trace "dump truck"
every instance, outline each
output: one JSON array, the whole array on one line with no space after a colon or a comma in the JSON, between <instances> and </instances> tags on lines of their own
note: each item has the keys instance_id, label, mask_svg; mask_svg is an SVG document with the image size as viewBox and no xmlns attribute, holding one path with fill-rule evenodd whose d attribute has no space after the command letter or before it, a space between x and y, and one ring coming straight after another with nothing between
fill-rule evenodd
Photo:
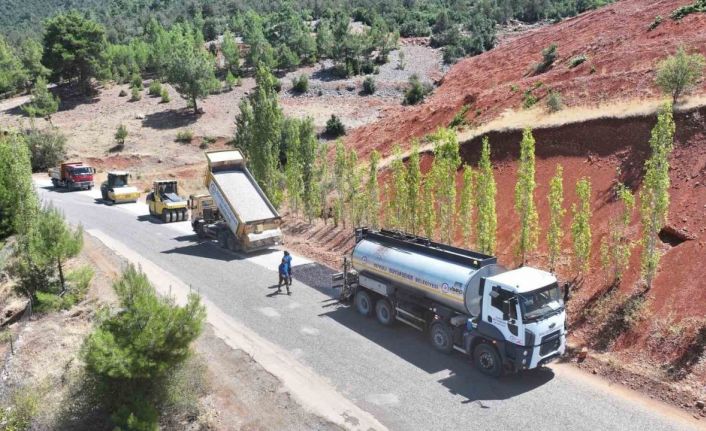
<instances>
[{"instance_id":1,"label":"dump truck","mask_svg":"<svg viewBox=\"0 0 706 431\"><path fill-rule=\"evenodd\" d=\"M65 188L69 190L83 189L88 190L92 189L94 185L94 179L95 169L80 162L65 162L59 166L48 169L48 174L52 182L54 188Z\"/></svg>"},{"instance_id":2,"label":"dump truck","mask_svg":"<svg viewBox=\"0 0 706 431\"><path fill-rule=\"evenodd\" d=\"M470 355L476 367L484 374L497 377L504 373L531 369L542 366L564 354L566 342L565 309L561 290L554 275L539 269L529 267L507 270L496 263L498 258L468 250L434 242L428 239L395 231L360 228L355 231L355 245L349 258L344 258L344 271L333 275L333 286L341 289L341 300L352 300L353 308L360 314L366 316L374 315L379 323L386 326L399 322L428 333L432 346L441 352L450 353L455 350Z\"/></svg>"},{"instance_id":3,"label":"dump truck","mask_svg":"<svg viewBox=\"0 0 706 431\"><path fill-rule=\"evenodd\" d=\"M123 171L108 171L107 178L101 185L101 194L103 201L113 203L119 203L136 202L140 195L139 190L133 187L128 184L130 173Z\"/></svg>"},{"instance_id":4,"label":"dump truck","mask_svg":"<svg viewBox=\"0 0 706 431\"><path fill-rule=\"evenodd\" d=\"M192 195L189 200L189 208L191 212L191 221L193 229L199 237L216 239L222 247L235 251L250 252L282 244L283 236L280 228L281 218L247 168L241 152L237 149L229 150L205 152L208 164L204 183L210 194Z\"/></svg>"},{"instance_id":5,"label":"dump truck","mask_svg":"<svg viewBox=\"0 0 706 431\"><path fill-rule=\"evenodd\" d=\"M151 216L158 217L165 223L184 221L187 219L187 201L178 194L178 183L174 180L156 180L153 184L153 189L146 197L146 201Z\"/></svg>"}]
</instances>

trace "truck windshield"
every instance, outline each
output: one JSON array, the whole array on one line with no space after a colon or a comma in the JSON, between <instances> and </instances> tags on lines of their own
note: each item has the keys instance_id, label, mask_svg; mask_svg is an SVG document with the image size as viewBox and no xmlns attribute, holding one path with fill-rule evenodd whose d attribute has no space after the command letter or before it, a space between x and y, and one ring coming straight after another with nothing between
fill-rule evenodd
<instances>
[{"instance_id":1,"label":"truck windshield","mask_svg":"<svg viewBox=\"0 0 706 431\"><path fill-rule=\"evenodd\" d=\"M519 295L523 316L524 323L540 319L559 312L564 309L564 305L560 290L557 283L553 283L549 285L531 292L523 293Z\"/></svg>"},{"instance_id":2,"label":"truck windshield","mask_svg":"<svg viewBox=\"0 0 706 431\"><path fill-rule=\"evenodd\" d=\"M71 172L74 175L85 175L92 174L92 168L86 167L78 167L72 169Z\"/></svg>"}]
</instances>

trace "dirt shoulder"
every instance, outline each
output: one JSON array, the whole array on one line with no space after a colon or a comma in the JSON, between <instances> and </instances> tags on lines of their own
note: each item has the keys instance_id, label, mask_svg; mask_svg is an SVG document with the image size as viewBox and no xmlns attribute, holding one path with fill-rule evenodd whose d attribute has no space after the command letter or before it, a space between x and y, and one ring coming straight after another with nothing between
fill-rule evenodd
<instances>
[{"instance_id":1,"label":"dirt shoulder","mask_svg":"<svg viewBox=\"0 0 706 431\"><path fill-rule=\"evenodd\" d=\"M0 342L0 354L4 359L0 374L0 399L5 403L13 393L23 389L33 392L41 409L32 422L32 429L44 430L59 429L67 423L66 416L73 408L71 395L75 389L83 367L79 353L84 339L92 331L97 310L103 306L115 305L116 301L111 285L127 262L90 235L85 235L85 248L79 257L70 263L70 268L89 263L96 271L86 299L68 311L56 312L25 318L7 328L13 335L13 354L7 341ZM282 386L281 382L241 350L234 350L214 334L212 327L206 323L204 331L194 345L194 360L204 368L204 386L195 406L198 414L173 417L163 417L161 426L171 430L264 430L303 429L336 430L341 428L303 409ZM99 413L91 425L93 429L111 429ZM10 293L3 284L3 306Z\"/></svg>"}]
</instances>

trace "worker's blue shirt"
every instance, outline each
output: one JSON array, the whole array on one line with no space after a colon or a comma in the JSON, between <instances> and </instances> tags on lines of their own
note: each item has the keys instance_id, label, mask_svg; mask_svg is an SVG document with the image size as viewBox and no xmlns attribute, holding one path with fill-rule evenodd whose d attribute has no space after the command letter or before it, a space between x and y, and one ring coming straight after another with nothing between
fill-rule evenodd
<instances>
[{"instance_id":1,"label":"worker's blue shirt","mask_svg":"<svg viewBox=\"0 0 706 431\"><path fill-rule=\"evenodd\" d=\"M287 264L283 263L282 262L279 266L279 274L284 276L288 276L289 274L289 268Z\"/></svg>"},{"instance_id":2,"label":"worker's blue shirt","mask_svg":"<svg viewBox=\"0 0 706 431\"><path fill-rule=\"evenodd\" d=\"M291 265L292 259L291 255L288 255L283 257L284 263L286 264L288 273L291 269Z\"/></svg>"}]
</instances>

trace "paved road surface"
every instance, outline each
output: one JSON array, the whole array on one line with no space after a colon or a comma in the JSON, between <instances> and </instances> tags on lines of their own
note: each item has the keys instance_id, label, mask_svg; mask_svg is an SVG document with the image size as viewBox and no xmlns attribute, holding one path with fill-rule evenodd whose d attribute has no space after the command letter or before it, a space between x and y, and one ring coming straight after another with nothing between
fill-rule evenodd
<instances>
[{"instance_id":1,"label":"paved road surface","mask_svg":"<svg viewBox=\"0 0 706 431\"><path fill-rule=\"evenodd\" d=\"M575 376L577 372L564 365L499 379L487 378L472 368L467 357L460 354L444 355L433 350L423 335L407 327L385 328L337 303L320 266L295 256L293 296L276 295L273 286L277 281L276 266L282 253L272 252L245 258L221 249L211 242L199 242L192 233L188 222L165 224L149 219L144 203L109 206L100 203L98 190L67 193L52 190L44 181L38 181L40 195L62 210L69 221L117 239L137 253L191 286L236 320L297 357L299 361L329 381L337 390L390 429L399 430L514 429L573 430L656 430L697 429L704 424L670 416L648 404L616 395L608 386L589 384Z\"/></svg>"}]
</instances>

